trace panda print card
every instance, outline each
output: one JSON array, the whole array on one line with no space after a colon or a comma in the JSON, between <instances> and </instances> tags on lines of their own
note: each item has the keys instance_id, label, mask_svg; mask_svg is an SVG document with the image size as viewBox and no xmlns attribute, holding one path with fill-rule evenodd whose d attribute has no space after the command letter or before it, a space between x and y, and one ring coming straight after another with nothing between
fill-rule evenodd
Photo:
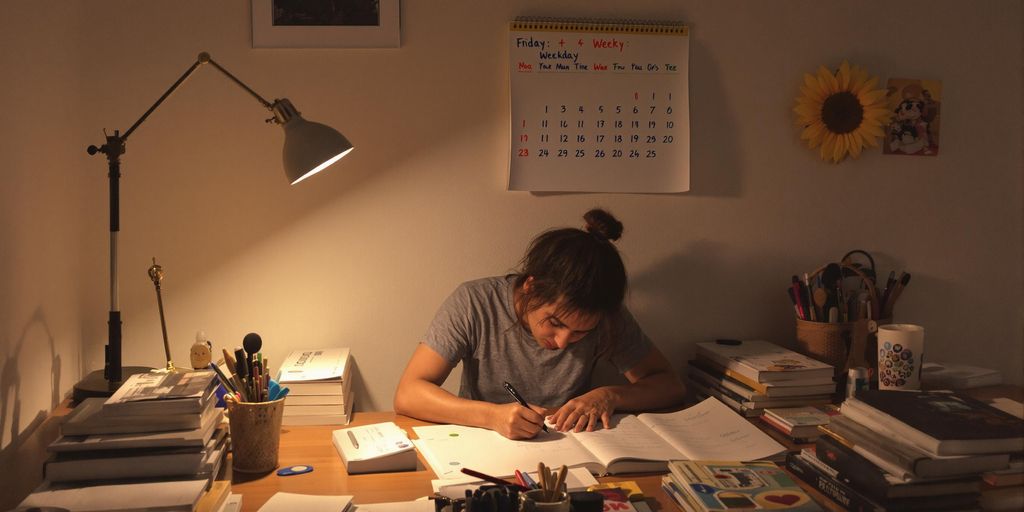
<instances>
[{"instance_id":1,"label":"panda print card","mask_svg":"<svg viewBox=\"0 0 1024 512\"><path fill-rule=\"evenodd\" d=\"M940 112L941 102L941 82L933 80L907 79L890 78L887 85L887 101L893 115L887 128L883 149L884 154L923 156L934 156L938 155L941 120Z\"/></svg>"}]
</instances>

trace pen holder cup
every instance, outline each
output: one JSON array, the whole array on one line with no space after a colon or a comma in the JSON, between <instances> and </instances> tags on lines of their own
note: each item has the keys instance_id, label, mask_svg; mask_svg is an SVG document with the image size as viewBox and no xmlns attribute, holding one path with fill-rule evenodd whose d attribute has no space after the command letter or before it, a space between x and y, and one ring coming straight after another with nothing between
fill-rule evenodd
<instances>
[{"instance_id":1,"label":"pen holder cup","mask_svg":"<svg viewBox=\"0 0 1024 512\"><path fill-rule=\"evenodd\" d=\"M239 402L227 400L232 457L232 469L239 472L250 473L266 473L276 469L278 462L280 436L285 398L267 402Z\"/></svg>"},{"instance_id":2,"label":"pen holder cup","mask_svg":"<svg viewBox=\"0 0 1024 512\"><path fill-rule=\"evenodd\" d=\"M571 508L571 502L568 494L560 491L555 493L554 497L549 497L546 490L538 489L534 489L520 494L521 500L519 511L554 512L570 512Z\"/></svg>"},{"instance_id":3,"label":"pen holder cup","mask_svg":"<svg viewBox=\"0 0 1024 512\"><path fill-rule=\"evenodd\" d=\"M877 325L891 323L891 319L876 321L864 319L853 322L842 322L838 323L816 322L796 319L796 343L798 352L831 365L835 368L840 381L844 378L848 369L861 366L877 368Z\"/></svg>"}]
</instances>

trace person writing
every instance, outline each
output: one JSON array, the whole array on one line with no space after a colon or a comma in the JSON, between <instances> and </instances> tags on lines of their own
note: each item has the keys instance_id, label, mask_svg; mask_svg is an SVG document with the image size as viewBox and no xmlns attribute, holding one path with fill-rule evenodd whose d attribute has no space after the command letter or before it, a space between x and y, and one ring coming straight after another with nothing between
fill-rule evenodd
<instances>
[{"instance_id":1,"label":"person writing","mask_svg":"<svg viewBox=\"0 0 1024 512\"><path fill-rule=\"evenodd\" d=\"M529 439L541 432L546 420L558 430L592 431L600 424L607 429L614 411L635 411L665 408L682 402L684 388L663 354L652 343L623 304L627 283L625 268L614 243L622 234L623 226L613 215L598 208L585 213L586 228L553 229L540 234L532 241L516 273L464 282L442 304L400 378L393 405L397 413L433 422L463 424L491 429L511 439ZM627 378L628 384L591 387L590 374L601 357L607 359ZM463 364L460 392L457 397L440 387L458 363ZM528 403L528 408L518 404L503 385L508 381Z\"/></svg>"}]
</instances>

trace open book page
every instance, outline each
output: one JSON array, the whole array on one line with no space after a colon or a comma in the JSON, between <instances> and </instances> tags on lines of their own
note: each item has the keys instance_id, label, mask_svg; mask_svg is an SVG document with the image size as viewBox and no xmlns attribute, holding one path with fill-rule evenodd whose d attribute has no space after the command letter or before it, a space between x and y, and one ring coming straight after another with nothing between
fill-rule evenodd
<instances>
[{"instance_id":1,"label":"open book page","mask_svg":"<svg viewBox=\"0 0 1024 512\"><path fill-rule=\"evenodd\" d=\"M771 457L785 451L785 447L778 443L731 409L714 398L709 398L687 409L671 413L656 414L648 413L638 415L638 419L683 454L685 460L707 460L752 461Z\"/></svg>"},{"instance_id":2,"label":"open book page","mask_svg":"<svg viewBox=\"0 0 1024 512\"><path fill-rule=\"evenodd\" d=\"M586 467L593 472L600 472L600 464L594 456L569 435L551 430L546 433L542 432L533 439L520 441L510 440L491 430L480 428L455 425L413 426L418 439L413 441L439 479L462 478L461 468L467 468L498 477L513 476L516 469L523 470L535 469L540 461L553 468L563 465L571 467Z\"/></svg>"},{"instance_id":3,"label":"open book page","mask_svg":"<svg viewBox=\"0 0 1024 512\"><path fill-rule=\"evenodd\" d=\"M640 460L663 461L684 458L683 454L655 433L632 415L613 415L609 429L600 429L590 432L569 433L606 466L610 466L614 461L627 458Z\"/></svg>"}]
</instances>

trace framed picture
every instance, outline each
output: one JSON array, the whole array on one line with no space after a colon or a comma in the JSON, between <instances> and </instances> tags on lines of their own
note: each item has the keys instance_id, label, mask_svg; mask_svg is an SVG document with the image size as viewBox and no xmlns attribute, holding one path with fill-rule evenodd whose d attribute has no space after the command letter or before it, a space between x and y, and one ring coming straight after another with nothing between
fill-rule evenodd
<instances>
[{"instance_id":1,"label":"framed picture","mask_svg":"<svg viewBox=\"0 0 1024 512\"><path fill-rule=\"evenodd\" d=\"M400 0L252 0L252 44L255 48L400 48Z\"/></svg>"}]
</instances>

